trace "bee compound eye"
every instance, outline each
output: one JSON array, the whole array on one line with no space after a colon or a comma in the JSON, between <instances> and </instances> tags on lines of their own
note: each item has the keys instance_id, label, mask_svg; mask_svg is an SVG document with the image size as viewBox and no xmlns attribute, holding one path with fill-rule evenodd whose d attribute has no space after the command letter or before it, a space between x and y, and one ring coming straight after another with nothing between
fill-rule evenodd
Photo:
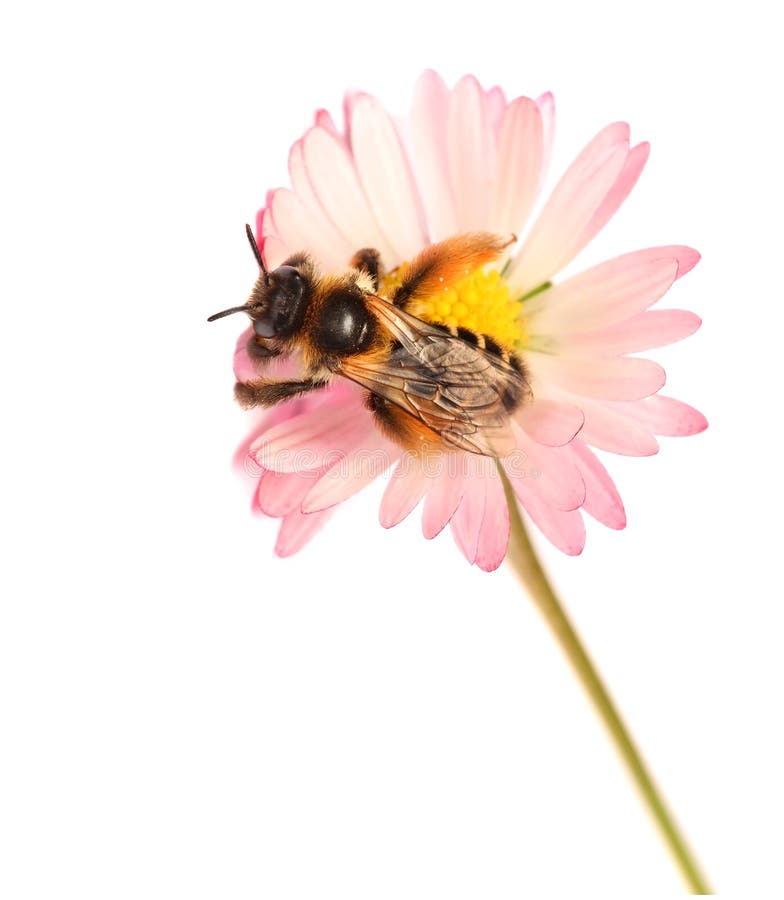
<instances>
[{"instance_id":1,"label":"bee compound eye","mask_svg":"<svg viewBox=\"0 0 784 900\"><path fill-rule=\"evenodd\" d=\"M290 298L296 300L300 298L304 290L304 279L298 270L292 266L282 266L271 272L271 278L276 287Z\"/></svg>"}]
</instances>

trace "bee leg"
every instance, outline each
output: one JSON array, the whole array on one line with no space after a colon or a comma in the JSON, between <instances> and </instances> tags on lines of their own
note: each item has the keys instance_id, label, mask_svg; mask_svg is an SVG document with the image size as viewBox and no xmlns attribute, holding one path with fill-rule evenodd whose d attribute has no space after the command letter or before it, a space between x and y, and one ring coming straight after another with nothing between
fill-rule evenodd
<instances>
[{"instance_id":1,"label":"bee leg","mask_svg":"<svg viewBox=\"0 0 784 900\"><path fill-rule=\"evenodd\" d=\"M274 349L260 342L256 336L252 335L249 339L246 348L249 356L256 360L266 360L279 355L281 351Z\"/></svg>"},{"instance_id":2,"label":"bee leg","mask_svg":"<svg viewBox=\"0 0 784 900\"><path fill-rule=\"evenodd\" d=\"M250 382L236 382L234 390L235 399L244 409L272 406L291 398L326 386L328 382L323 380L311 379L299 381L273 381L264 379Z\"/></svg>"},{"instance_id":3,"label":"bee leg","mask_svg":"<svg viewBox=\"0 0 784 900\"><path fill-rule=\"evenodd\" d=\"M380 254L378 250L371 248L363 248L356 252L349 263L350 266L370 276L373 284L373 290L377 292L381 275Z\"/></svg>"}]
</instances>

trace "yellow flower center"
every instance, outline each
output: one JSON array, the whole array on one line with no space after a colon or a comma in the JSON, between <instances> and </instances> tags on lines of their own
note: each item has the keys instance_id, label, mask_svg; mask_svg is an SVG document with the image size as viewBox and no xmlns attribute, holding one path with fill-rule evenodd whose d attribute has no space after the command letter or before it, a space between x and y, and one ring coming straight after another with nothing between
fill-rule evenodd
<instances>
[{"instance_id":1,"label":"yellow flower center","mask_svg":"<svg viewBox=\"0 0 784 900\"><path fill-rule=\"evenodd\" d=\"M479 268L455 283L447 284L436 295L412 303L408 310L414 315L426 321L453 329L461 327L491 337L502 346L510 350L520 349L525 343L525 328L521 316L521 306L519 302L511 298L508 286L498 270ZM386 275L382 283L382 293L386 294L390 289L400 285L400 268Z\"/></svg>"}]
</instances>

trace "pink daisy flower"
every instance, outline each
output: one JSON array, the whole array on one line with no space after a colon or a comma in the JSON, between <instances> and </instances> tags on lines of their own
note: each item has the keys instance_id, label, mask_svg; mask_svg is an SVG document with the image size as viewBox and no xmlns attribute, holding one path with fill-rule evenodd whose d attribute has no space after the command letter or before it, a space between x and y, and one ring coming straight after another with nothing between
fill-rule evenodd
<instances>
[{"instance_id":1,"label":"pink daisy flower","mask_svg":"<svg viewBox=\"0 0 784 900\"><path fill-rule=\"evenodd\" d=\"M698 316L684 310L648 310L700 257L686 246L661 246L630 252L567 278L556 277L609 221L631 191L647 161L649 144L630 145L628 125L616 122L601 130L571 164L534 220L528 223L545 175L553 136L553 96L507 100L499 87L485 91L473 76L465 77L451 90L430 70L419 80L409 118L399 125L373 97L359 93L346 97L343 133L324 110L289 153L291 187L272 190L257 218L257 239L270 271L294 254L305 250L323 273L343 272L359 248L377 248L387 272L412 261L425 247L459 234L478 232L523 236L494 262L476 269L416 308L417 317L461 335L464 329L487 336L523 362L530 394L508 423L513 443L497 456L521 505L545 536L566 554L579 555L586 541L583 511L614 530L625 527L624 507L613 481L591 448L632 456L648 456L659 450L655 435L690 435L704 430L707 420L691 406L660 394L666 375L656 362L630 355L688 337L701 325ZM379 513L383 527L395 526L423 502L422 529L428 539L449 526L466 560L490 572L504 560L509 538L509 511L495 456L445 446L438 459L405 451L379 428L365 400L367 392L349 380L337 377L328 387L288 401L261 416L237 456L256 473L254 509L282 520L276 547L281 557L295 553L317 532L333 508L392 468ZM239 338L234 364L238 381L287 376L297 367L292 358L261 363L247 353L250 328Z\"/></svg>"}]
</instances>

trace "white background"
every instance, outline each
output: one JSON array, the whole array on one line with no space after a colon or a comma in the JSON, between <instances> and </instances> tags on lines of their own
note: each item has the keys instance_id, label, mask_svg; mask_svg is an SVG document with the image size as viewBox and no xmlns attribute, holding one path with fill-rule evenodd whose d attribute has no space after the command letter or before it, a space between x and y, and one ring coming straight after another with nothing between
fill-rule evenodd
<instances>
[{"instance_id":1,"label":"white background","mask_svg":"<svg viewBox=\"0 0 784 900\"><path fill-rule=\"evenodd\" d=\"M663 440L659 457L608 461L628 507L625 533L590 526L587 550L576 560L542 547L548 567L716 886L742 897L780 889L783 828L781 489L781 159L780 41L767 3L581 3L448 5L325 3L318 9L261 1L254 4L29 4L2 22L2 168L3 600L0 627L0 893L7 898L508 898L524 896L679 896L683 890L611 748L544 626L507 571L485 575L464 563L448 535L425 543L416 516L390 533L376 523L381 485L352 502L301 555L285 562L272 557L275 526L250 516L247 493L228 465L248 420L231 402L233 325L204 323L208 313L244 301L256 271L243 234L269 188L286 182L285 156L318 105L339 113L344 88L363 87L403 114L419 71L431 65L452 82L467 70L515 95L554 90L558 106L552 181L596 129L621 117L654 146L649 165L633 196L580 263L657 243L692 243L704 259L667 299L704 316L698 336L661 353L671 393L705 410L712 427L698 438Z\"/></svg>"}]
</instances>

